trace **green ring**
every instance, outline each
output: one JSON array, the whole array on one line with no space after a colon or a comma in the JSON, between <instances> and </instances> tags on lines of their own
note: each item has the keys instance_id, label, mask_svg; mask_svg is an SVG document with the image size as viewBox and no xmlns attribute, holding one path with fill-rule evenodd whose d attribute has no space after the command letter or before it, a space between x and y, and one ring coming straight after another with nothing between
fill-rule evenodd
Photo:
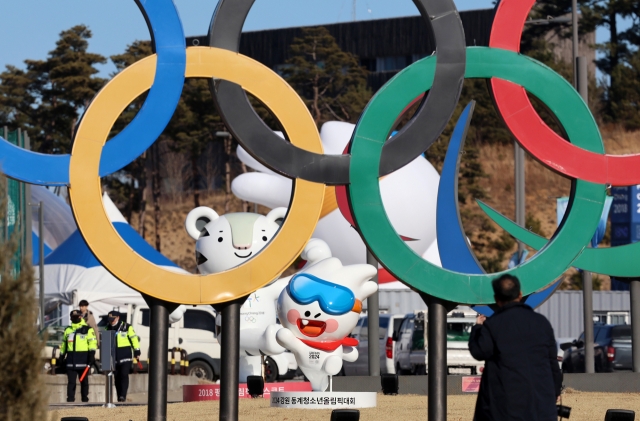
<instances>
[{"instance_id":1,"label":"green ring","mask_svg":"<svg viewBox=\"0 0 640 421\"><path fill-rule=\"evenodd\" d=\"M351 148L352 162L350 170L349 200L356 223L365 243L381 264L401 281L414 289L448 301L467 304L489 304L494 302L491 280L498 275L476 275L452 272L431 264L412 251L395 231L388 218L381 199L378 176L382 147L390 132L396 118L411 101L431 87L437 58L433 55L419 61L400 72L377 93L366 108L356 128ZM467 49L467 62L465 78L499 78L518 84L545 103L557 117L573 143L582 148L604 154L603 142L594 119L585 103L571 85L551 69L534 60L510 51L485 47L472 47ZM521 280L523 294L527 295L543 288L562 275L587 245L596 229L604 205L605 185L577 180L571 210L554 238L531 259L516 268L502 272L517 276Z\"/></svg>"}]
</instances>

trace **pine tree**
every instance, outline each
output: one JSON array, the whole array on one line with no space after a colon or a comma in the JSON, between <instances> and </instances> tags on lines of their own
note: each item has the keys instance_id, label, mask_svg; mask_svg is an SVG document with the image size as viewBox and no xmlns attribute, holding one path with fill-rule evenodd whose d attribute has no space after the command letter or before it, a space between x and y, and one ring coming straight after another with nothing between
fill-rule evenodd
<instances>
[{"instance_id":1,"label":"pine tree","mask_svg":"<svg viewBox=\"0 0 640 421\"><path fill-rule=\"evenodd\" d=\"M144 214L146 210L146 201L145 192L147 185L148 173L147 169L149 160L148 161L147 152L116 173L103 178L103 184L108 188L110 196L115 203L119 205L124 215L131 224L132 213L138 211L141 216L138 229L139 233L144 237ZM126 47L125 53L111 56L111 60L118 71L110 76L114 77L119 72L138 61L153 54L150 41L136 41ZM110 136L115 136L120 132L133 120L145 101L147 94L145 93L130 104L121 114L112 129Z\"/></svg>"},{"instance_id":2,"label":"pine tree","mask_svg":"<svg viewBox=\"0 0 640 421\"><path fill-rule=\"evenodd\" d=\"M371 96L371 92L367 86L367 71L359 66L357 58L349 53L342 51L326 28L322 27L302 28L302 36L295 39L290 47L291 56L282 72L285 78L305 101L315 121L319 126L326 121L333 120L356 122Z\"/></svg>"},{"instance_id":3,"label":"pine tree","mask_svg":"<svg viewBox=\"0 0 640 421\"><path fill-rule=\"evenodd\" d=\"M164 133L173 141L169 144L173 151L186 154L189 158L190 166L190 183L195 207L200 206L200 191L205 184L199 165L199 160L209 144L213 142L220 142L218 151L224 151L224 160L228 166L231 155L231 150L223 145L224 139L217 136L217 132L227 131L214 106L209 86L209 81L202 79L188 79L185 84L180 102L175 114Z\"/></svg>"},{"instance_id":4,"label":"pine tree","mask_svg":"<svg viewBox=\"0 0 640 421\"><path fill-rule=\"evenodd\" d=\"M32 147L36 151L46 153L69 153L74 130L80 114L86 108L93 97L104 84L104 80L95 76L98 72L95 66L107 62L103 56L87 52L88 41L91 37L91 32L85 25L78 25L62 32L54 50L50 51L46 60L25 60L26 71L9 65L6 71L0 74L0 107L12 127L20 127L27 130L33 142Z\"/></svg>"},{"instance_id":5,"label":"pine tree","mask_svg":"<svg viewBox=\"0 0 640 421\"><path fill-rule=\"evenodd\" d=\"M618 82L607 90L607 94L610 104L609 113L612 120L621 123L628 130L640 130L640 52L636 51L628 56L625 61L625 64L621 64L615 67L612 72L612 80L614 79Z\"/></svg>"}]
</instances>

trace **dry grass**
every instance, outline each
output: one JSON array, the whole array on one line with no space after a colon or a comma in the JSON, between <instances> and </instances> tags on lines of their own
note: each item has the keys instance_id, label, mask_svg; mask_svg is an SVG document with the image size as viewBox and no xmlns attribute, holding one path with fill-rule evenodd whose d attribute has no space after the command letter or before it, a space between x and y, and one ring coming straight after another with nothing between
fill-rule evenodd
<instances>
[{"instance_id":1,"label":"dry grass","mask_svg":"<svg viewBox=\"0 0 640 421\"><path fill-rule=\"evenodd\" d=\"M0 397L0 421L22 421L42 419L45 413L48 394L43 380L39 373L42 367L39 363L43 351L44 341L38 337L38 326L34 323L38 315L38 305L35 300L34 277L33 269L28 259L21 262L19 267L15 266L20 240L20 221L16 220L13 233L5 238L0 238L0 327ZM6 177L0 176L0 220L5 221L8 197Z\"/></svg>"},{"instance_id":2,"label":"dry grass","mask_svg":"<svg viewBox=\"0 0 640 421\"><path fill-rule=\"evenodd\" d=\"M604 137L605 149L608 154L618 154L622 155L627 154L635 154L640 153L640 131L632 132L628 132L616 127L606 129Z\"/></svg>"},{"instance_id":3,"label":"dry grass","mask_svg":"<svg viewBox=\"0 0 640 421\"><path fill-rule=\"evenodd\" d=\"M548 238L554 233L557 225L556 208L556 197L569 196L571 185L570 180L549 170L527 154L526 159L526 213L540 222L542 233ZM515 211L514 170L514 154L512 146L496 145L485 145L480 148L480 159L483 164L483 169L488 176L480 182L487 194L486 202L508 217L514 217ZM619 128L610 127L603 131L603 136L606 153L619 155L635 153L640 153L640 132L627 132ZM472 235L489 237L494 240L498 240L502 232L494 223L491 225L497 229L494 233L479 229ZM610 289L610 279L605 276L599 276L602 280L602 289ZM503 267L507 265L508 257L516 250L514 246L504 254ZM567 281L576 272L572 269L565 274ZM478 206L473 203L466 206ZM606 241L603 245L607 247Z\"/></svg>"},{"instance_id":4,"label":"dry grass","mask_svg":"<svg viewBox=\"0 0 640 421\"><path fill-rule=\"evenodd\" d=\"M571 419L583 421L602 421L608 408L629 409L640 413L640 394L619 394L574 392L563 396L563 404L572 407ZM361 419L369 421L386 420L418 421L426 419L427 411L427 397L412 395L390 396L378 395L378 408L361 410ZM240 402L239 420L255 420L322 421L330 419L330 410L293 410L270 408L268 400L261 399L249 400L243 398ZM50 411L49 421L57 421L66 416L86 416L92 421L146 420L146 406L113 409L93 408L82 408L67 410ZM214 419L218 418L219 405L217 401L171 404L168 408L168 421ZM448 420L453 421L472 420L476 395L448 396Z\"/></svg>"}]
</instances>

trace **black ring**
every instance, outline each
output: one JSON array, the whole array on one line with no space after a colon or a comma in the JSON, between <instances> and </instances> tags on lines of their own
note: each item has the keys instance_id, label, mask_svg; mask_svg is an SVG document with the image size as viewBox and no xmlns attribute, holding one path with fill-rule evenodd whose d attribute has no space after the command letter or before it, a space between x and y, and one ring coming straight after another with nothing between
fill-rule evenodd
<instances>
[{"instance_id":1,"label":"black ring","mask_svg":"<svg viewBox=\"0 0 640 421\"><path fill-rule=\"evenodd\" d=\"M437 63L432 88L414 116L405 127L385 144L380 165L380 176L384 176L403 167L425 151L437 140L455 111L463 85L466 62L466 46L463 26L453 0L413 0L425 21L431 29L436 41ZM241 86L224 80L211 84L211 91L217 108L228 129L245 149L258 161L269 168L289 178L297 178L330 185L344 185L349 183L350 155L328 155L312 153L297 147L276 135L255 112ZM209 46L239 52L240 38L243 24L255 0L220 0L213 17L208 35Z\"/></svg>"}]
</instances>

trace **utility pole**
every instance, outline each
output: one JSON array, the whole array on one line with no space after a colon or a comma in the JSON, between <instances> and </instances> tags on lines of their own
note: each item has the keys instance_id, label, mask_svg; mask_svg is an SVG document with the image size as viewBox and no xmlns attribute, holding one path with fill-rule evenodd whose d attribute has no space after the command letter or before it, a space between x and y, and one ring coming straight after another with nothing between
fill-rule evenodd
<instances>
[{"instance_id":1,"label":"utility pole","mask_svg":"<svg viewBox=\"0 0 640 421\"><path fill-rule=\"evenodd\" d=\"M585 270L582 272L583 290L583 308L585 355L585 373L595 373L594 338L593 309L593 281L591 272ZM576 71L576 88L587 105L588 105L588 85L587 62L586 57L577 57L574 63ZM577 40L577 25L574 28L574 35ZM574 53L576 53L577 48L574 42Z\"/></svg>"},{"instance_id":2,"label":"utility pole","mask_svg":"<svg viewBox=\"0 0 640 421\"><path fill-rule=\"evenodd\" d=\"M574 77L574 85L577 90L578 84L578 71L577 62L579 51L578 23L578 19L577 0L572 0L572 50Z\"/></svg>"},{"instance_id":3,"label":"utility pole","mask_svg":"<svg viewBox=\"0 0 640 421\"><path fill-rule=\"evenodd\" d=\"M352 15L351 13L352 21L355 22L356 20L356 16L357 4L357 0L353 0L352 7Z\"/></svg>"},{"instance_id":4,"label":"utility pole","mask_svg":"<svg viewBox=\"0 0 640 421\"><path fill-rule=\"evenodd\" d=\"M525 227L525 151L515 140L514 145L514 158L515 194L516 210L515 221L520 227ZM520 241L518 241L518 261L522 258L524 250L524 244Z\"/></svg>"}]
</instances>

